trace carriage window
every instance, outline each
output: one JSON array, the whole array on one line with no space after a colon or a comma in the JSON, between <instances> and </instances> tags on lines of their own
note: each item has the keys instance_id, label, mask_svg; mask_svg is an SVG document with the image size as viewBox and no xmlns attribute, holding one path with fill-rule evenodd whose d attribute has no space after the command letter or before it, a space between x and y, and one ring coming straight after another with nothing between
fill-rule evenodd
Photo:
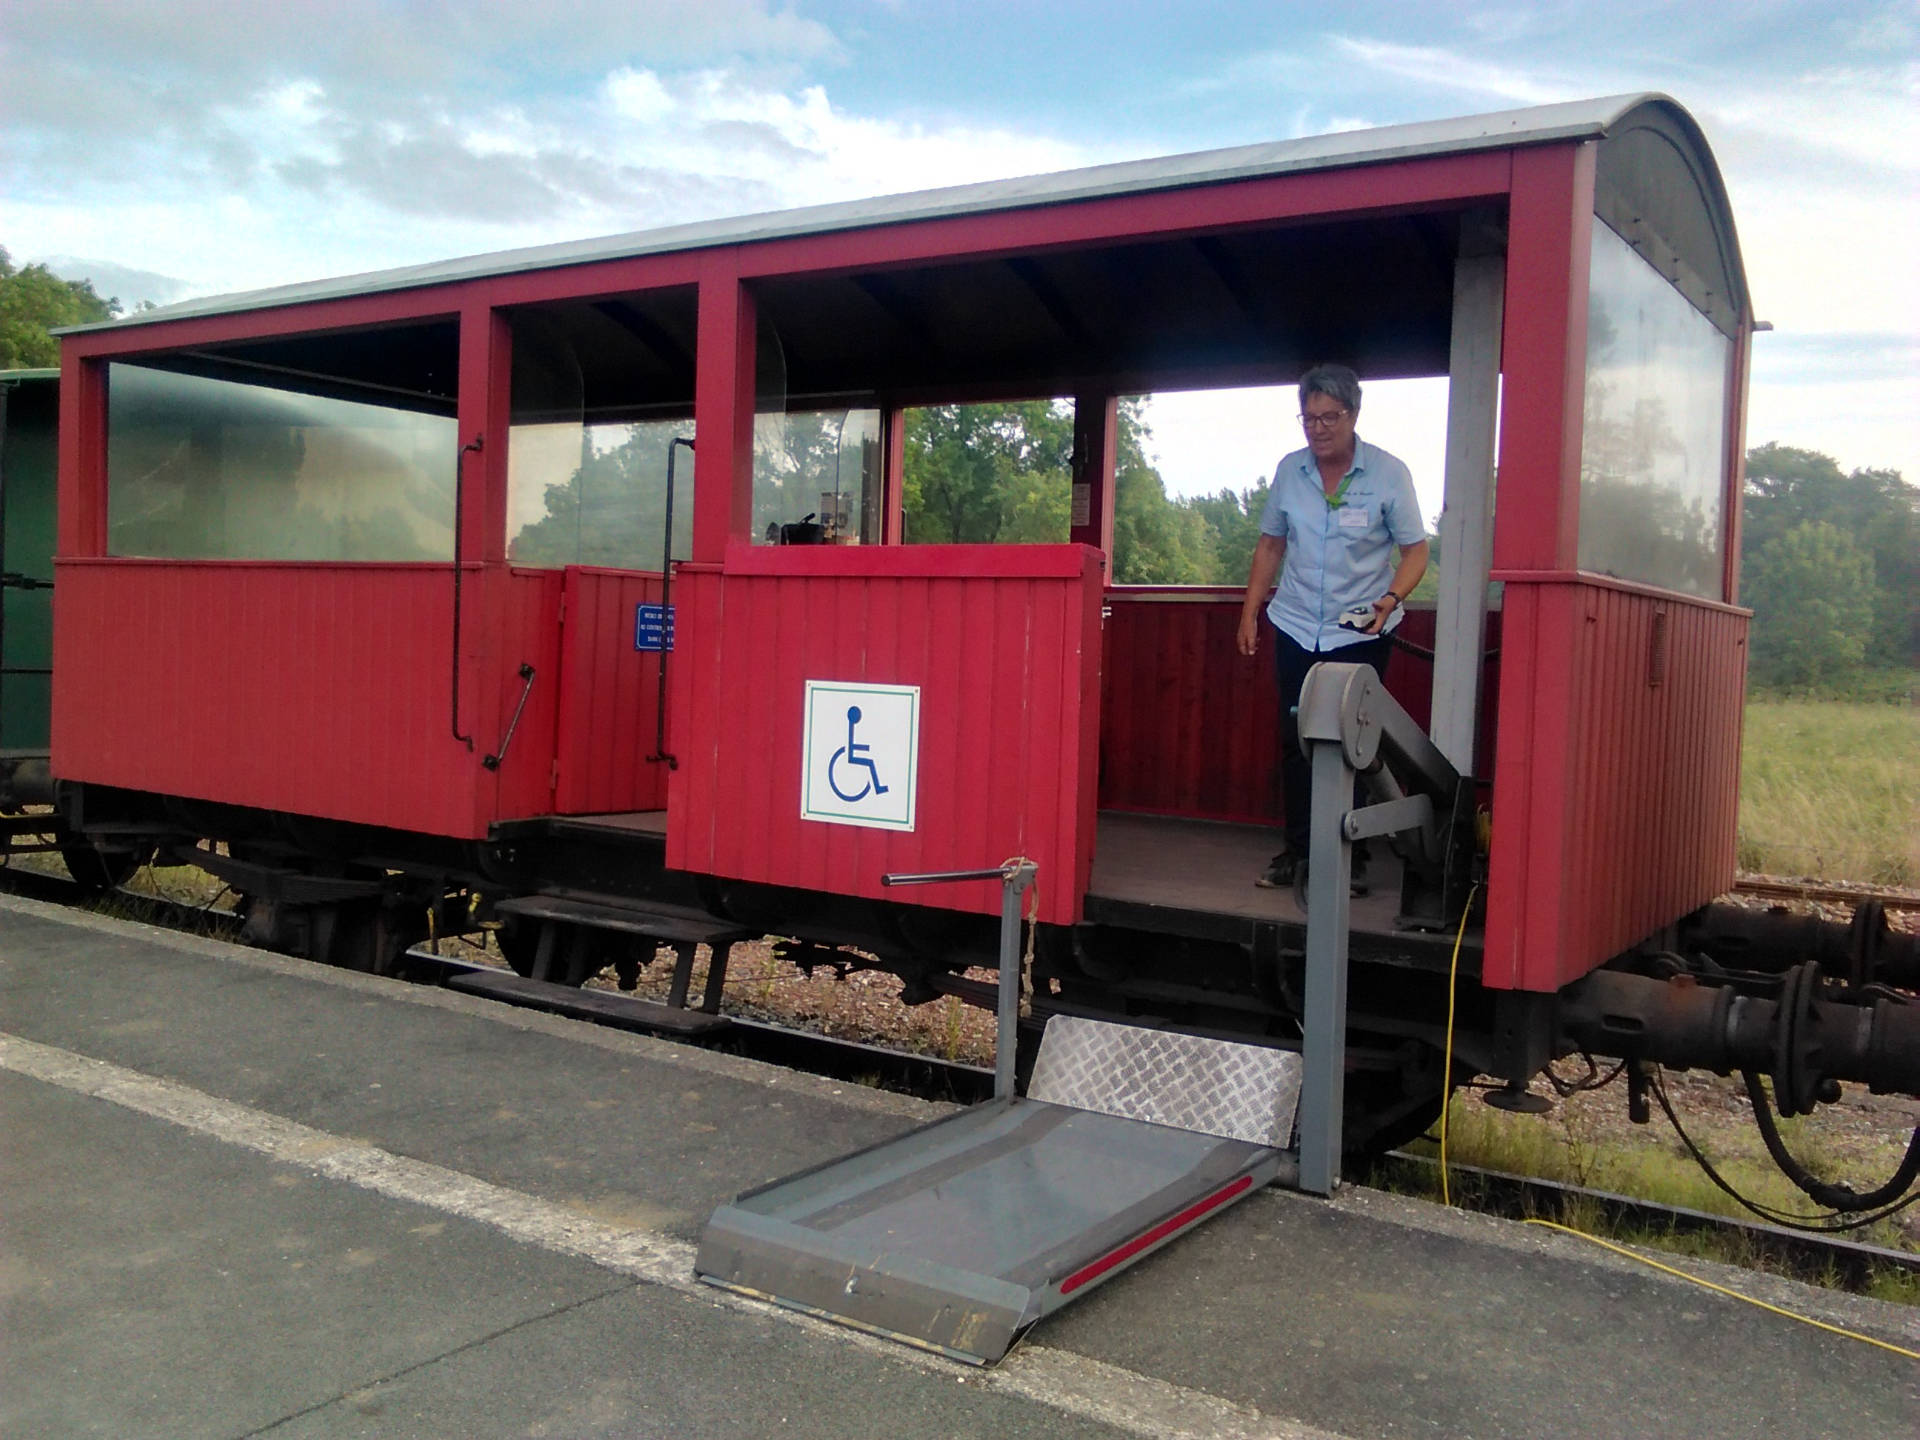
<instances>
[{"instance_id":1,"label":"carriage window","mask_svg":"<svg viewBox=\"0 0 1920 1440\"><path fill-rule=\"evenodd\" d=\"M879 410L867 409L804 411L757 417L753 490L753 537L756 542L778 543L782 534L812 543L879 543L881 458Z\"/></svg>"},{"instance_id":2,"label":"carriage window","mask_svg":"<svg viewBox=\"0 0 1920 1440\"><path fill-rule=\"evenodd\" d=\"M1724 544L1723 482L1730 341L1605 223L1595 223L1593 237L1581 471L1579 568L1716 599L1721 597Z\"/></svg>"},{"instance_id":3,"label":"carriage window","mask_svg":"<svg viewBox=\"0 0 1920 1440\"><path fill-rule=\"evenodd\" d=\"M657 572L662 566L668 506L668 461L674 439L694 437L690 403L674 394L691 375L661 378L659 350L678 344L666 326L637 300L528 309L513 316L511 418L508 452L508 557L516 565L559 568L572 564ZM695 467L691 450L673 448L672 553L677 560L690 555Z\"/></svg>"},{"instance_id":4,"label":"carriage window","mask_svg":"<svg viewBox=\"0 0 1920 1440\"><path fill-rule=\"evenodd\" d=\"M452 556L456 437L453 398L204 352L159 366L116 362L108 367L108 548L112 555L192 559L275 559L313 561L450 561Z\"/></svg>"},{"instance_id":5,"label":"carriage window","mask_svg":"<svg viewBox=\"0 0 1920 1440\"><path fill-rule=\"evenodd\" d=\"M595 566L658 572L662 566L667 505L669 447L676 437L694 437L692 419L599 423L515 418L509 448L509 558L515 564L534 567ZM686 559L691 552L695 463L693 452L682 446L673 454L673 559Z\"/></svg>"},{"instance_id":6,"label":"carriage window","mask_svg":"<svg viewBox=\"0 0 1920 1440\"><path fill-rule=\"evenodd\" d=\"M1071 474L1074 420L1071 400L1042 400L1003 403L937 406L906 410L903 484L904 536L907 543L1065 543L1071 534Z\"/></svg>"}]
</instances>

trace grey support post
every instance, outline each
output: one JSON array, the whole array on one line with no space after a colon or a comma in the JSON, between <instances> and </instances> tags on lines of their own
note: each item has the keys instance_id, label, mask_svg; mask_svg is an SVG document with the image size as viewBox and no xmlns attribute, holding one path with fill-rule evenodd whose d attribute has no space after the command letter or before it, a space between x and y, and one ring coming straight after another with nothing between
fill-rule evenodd
<instances>
[{"instance_id":1,"label":"grey support post","mask_svg":"<svg viewBox=\"0 0 1920 1440\"><path fill-rule=\"evenodd\" d=\"M1442 856L1448 817L1459 787L1459 775L1367 666L1323 661L1308 670L1298 710L1298 734L1312 766L1303 1074L1298 1123L1300 1189L1329 1195L1340 1180L1352 841L1371 836L1402 834L1415 856ZM1360 809L1353 808L1355 774L1384 764L1412 792Z\"/></svg>"},{"instance_id":2,"label":"grey support post","mask_svg":"<svg viewBox=\"0 0 1920 1440\"><path fill-rule=\"evenodd\" d=\"M1002 885L995 1079L995 1098L1010 1098L1015 1094L1018 1010L1022 984L1023 956L1020 941L1022 897L1037 875L1036 863L1018 856L995 868L954 872L894 873L883 875L881 884L889 886L999 879Z\"/></svg>"},{"instance_id":3,"label":"grey support post","mask_svg":"<svg viewBox=\"0 0 1920 1440\"><path fill-rule=\"evenodd\" d=\"M1504 237L1496 220L1482 213L1463 218L1460 256L1456 263L1450 367L1444 505L1439 525L1441 562L1431 714L1433 742L1461 774L1472 774L1491 548L1494 462L1505 274Z\"/></svg>"},{"instance_id":4,"label":"grey support post","mask_svg":"<svg viewBox=\"0 0 1920 1440\"><path fill-rule=\"evenodd\" d=\"M1340 1180L1344 1085L1351 848L1342 827L1353 794L1354 774L1338 743L1312 745L1311 865L1308 880L1308 931L1306 961L1304 1065L1299 1126L1301 1189L1329 1195Z\"/></svg>"},{"instance_id":5,"label":"grey support post","mask_svg":"<svg viewBox=\"0 0 1920 1440\"><path fill-rule=\"evenodd\" d=\"M1306 961L1304 1060L1298 1128L1300 1188L1329 1195L1339 1182L1342 1144L1351 848L1344 824L1352 803L1356 769L1373 761L1372 746L1362 755L1351 754L1347 743L1348 717L1358 711L1373 673L1368 667L1322 661L1307 672L1298 709L1299 740L1311 761L1310 863L1307 886L1308 927Z\"/></svg>"}]
</instances>

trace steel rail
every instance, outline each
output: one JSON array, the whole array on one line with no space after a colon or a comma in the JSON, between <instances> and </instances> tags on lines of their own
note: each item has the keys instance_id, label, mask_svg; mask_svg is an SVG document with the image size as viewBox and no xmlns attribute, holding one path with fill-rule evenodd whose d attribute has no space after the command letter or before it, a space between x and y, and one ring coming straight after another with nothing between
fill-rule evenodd
<instances>
[{"instance_id":1,"label":"steel rail","mask_svg":"<svg viewBox=\"0 0 1920 1440\"><path fill-rule=\"evenodd\" d=\"M111 900L121 913L118 917L176 930L229 939L238 934L243 918L228 911L117 887L108 891L90 891L72 879L51 873L0 865L0 892L77 909L85 908L90 902Z\"/></svg>"},{"instance_id":2,"label":"steel rail","mask_svg":"<svg viewBox=\"0 0 1920 1440\"><path fill-rule=\"evenodd\" d=\"M1920 892L1880 887L1846 886L1822 882L1782 880L1753 877L1740 877L1729 893L1735 895L1853 905L1872 900L1879 901L1886 910L1920 911Z\"/></svg>"},{"instance_id":3,"label":"steel rail","mask_svg":"<svg viewBox=\"0 0 1920 1440\"><path fill-rule=\"evenodd\" d=\"M1450 1162L1448 1169L1456 1184L1463 1178L1480 1189L1479 1201L1471 1208L1512 1218L1559 1215L1579 1206L1593 1206L1613 1224L1627 1222L1670 1234L1735 1234L1752 1246L1754 1252L1802 1279L1821 1280L1835 1274L1851 1289L1862 1289L1879 1273L1890 1269L1920 1276L1920 1253L1797 1231L1761 1222L1579 1186ZM1376 1163L1376 1173L1398 1167L1417 1173L1437 1172L1438 1162L1434 1158L1395 1150Z\"/></svg>"}]
</instances>

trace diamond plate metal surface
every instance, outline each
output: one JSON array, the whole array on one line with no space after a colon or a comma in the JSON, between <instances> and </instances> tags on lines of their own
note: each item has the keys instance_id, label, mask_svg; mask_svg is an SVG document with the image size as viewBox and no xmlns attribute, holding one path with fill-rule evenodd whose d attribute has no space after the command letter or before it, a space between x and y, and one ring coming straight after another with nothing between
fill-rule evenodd
<instances>
[{"instance_id":1,"label":"diamond plate metal surface","mask_svg":"<svg viewBox=\"0 0 1920 1440\"><path fill-rule=\"evenodd\" d=\"M1031 1099L1280 1148L1291 1145L1303 1063L1299 1053L1067 1016L1049 1019L1028 1091Z\"/></svg>"}]
</instances>

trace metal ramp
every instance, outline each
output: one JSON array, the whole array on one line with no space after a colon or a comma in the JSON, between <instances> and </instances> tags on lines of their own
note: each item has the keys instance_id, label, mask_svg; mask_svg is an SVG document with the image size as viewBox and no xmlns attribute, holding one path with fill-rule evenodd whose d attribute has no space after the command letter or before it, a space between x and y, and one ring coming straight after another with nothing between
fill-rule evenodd
<instances>
[{"instance_id":1,"label":"metal ramp","mask_svg":"<svg viewBox=\"0 0 1920 1440\"><path fill-rule=\"evenodd\" d=\"M1048 1024L1028 1098L1006 1095L898 1138L745 1194L715 1212L703 1236L695 1267L701 1279L976 1363L998 1361L1027 1327L1276 1178L1291 1178L1290 1140L1301 1083L1298 1053L1057 1016Z\"/></svg>"},{"instance_id":2,"label":"metal ramp","mask_svg":"<svg viewBox=\"0 0 1920 1440\"><path fill-rule=\"evenodd\" d=\"M882 877L886 885L1002 880L995 1100L888 1142L737 1197L710 1218L695 1263L700 1279L981 1364L1001 1359L1025 1328L1272 1180L1327 1195L1339 1184L1344 1081L1350 844L1364 836L1400 836L1418 905L1446 918L1464 884L1462 816L1471 816L1471 790L1367 667L1323 661L1308 673L1299 710L1300 739L1314 762L1302 1051L1294 1052L1062 1016L1049 1020L1026 1099L1015 1095L1014 1047L1021 982L1020 898L1035 876L1034 863L1018 856L993 869ZM1366 772L1379 803L1352 809L1356 772Z\"/></svg>"}]
</instances>

